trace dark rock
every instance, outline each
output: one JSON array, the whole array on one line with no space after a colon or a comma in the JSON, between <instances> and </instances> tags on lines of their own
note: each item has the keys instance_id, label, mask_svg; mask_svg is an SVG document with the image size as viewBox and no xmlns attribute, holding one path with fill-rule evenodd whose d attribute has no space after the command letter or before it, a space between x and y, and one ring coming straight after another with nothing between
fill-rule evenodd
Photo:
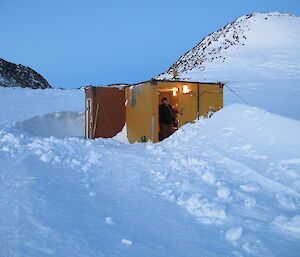
<instances>
[{"instance_id":1,"label":"dark rock","mask_svg":"<svg viewBox=\"0 0 300 257\"><path fill-rule=\"evenodd\" d=\"M26 87L36 89L41 89L52 88L46 80L38 73L29 67L24 66L20 64L16 64L6 61L5 60L0 58L0 86L11 87Z\"/></svg>"}]
</instances>

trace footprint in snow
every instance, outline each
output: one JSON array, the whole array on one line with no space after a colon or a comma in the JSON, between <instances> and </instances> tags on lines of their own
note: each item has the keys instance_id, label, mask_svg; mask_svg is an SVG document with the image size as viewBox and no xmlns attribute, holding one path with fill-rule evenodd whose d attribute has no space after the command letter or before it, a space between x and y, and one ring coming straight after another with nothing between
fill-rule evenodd
<instances>
[{"instance_id":1,"label":"footprint in snow","mask_svg":"<svg viewBox=\"0 0 300 257\"><path fill-rule=\"evenodd\" d=\"M250 208L255 207L256 203L256 199L255 198L251 196L247 196L244 201L244 204L245 206Z\"/></svg>"}]
</instances>

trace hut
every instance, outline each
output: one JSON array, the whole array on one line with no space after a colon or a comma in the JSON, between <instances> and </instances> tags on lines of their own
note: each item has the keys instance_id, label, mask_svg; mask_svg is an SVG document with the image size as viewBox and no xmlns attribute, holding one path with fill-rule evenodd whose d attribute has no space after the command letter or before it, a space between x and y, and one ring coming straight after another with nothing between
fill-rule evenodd
<instances>
[{"instance_id":1,"label":"hut","mask_svg":"<svg viewBox=\"0 0 300 257\"><path fill-rule=\"evenodd\" d=\"M209 117L212 113L217 111L223 107L223 83L190 82L184 81L151 80L132 85L126 84L116 84L96 87L92 86L86 88L85 137L89 139L100 138L109 138L113 137L123 130L126 130L127 136L130 143L139 142L159 142L159 105L165 96L176 114L176 122L173 127L174 131L185 124L197 120L200 116Z\"/></svg>"}]
</instances>

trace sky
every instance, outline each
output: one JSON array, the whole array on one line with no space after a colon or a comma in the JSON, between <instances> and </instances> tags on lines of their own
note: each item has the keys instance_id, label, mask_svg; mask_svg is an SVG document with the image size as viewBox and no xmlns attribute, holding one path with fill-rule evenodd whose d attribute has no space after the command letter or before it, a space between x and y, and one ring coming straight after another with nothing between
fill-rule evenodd
<instances>
[{"instance_id":1,"label":"sky","mask_svg":"<svg viewBox=\"0 0 300 257\"><path fill-rule=\"evenodd\" d=\"M104 85L112 83L135 83L148 80L169 68L179 57L199 43L204 37L230 23L240 16L255 12L271 12L275 11L293 14L300 17L300 0L254 0L250 1L236 0L219 1L185 0L154 0L150 1L122 0L25 0L0 0L1 26L0 33L0 57L8 61L31 67L43 76L53 87L74 88L91 85Z\"/></svg>"}]
</instances>

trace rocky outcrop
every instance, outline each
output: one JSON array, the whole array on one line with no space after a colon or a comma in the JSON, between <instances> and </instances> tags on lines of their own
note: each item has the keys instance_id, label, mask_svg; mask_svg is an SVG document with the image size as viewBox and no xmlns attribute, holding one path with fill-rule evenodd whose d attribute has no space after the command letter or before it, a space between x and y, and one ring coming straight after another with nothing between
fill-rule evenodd
<instances>
[{"instance_id":1,"label":"rocky outcrop","mask_svg":"<svg viewBox=\"0 0 300 257\"><path fill-rule=\"evenodd\" d=\"M272 13L253 13L248 15L242 16L231 23L204 38L200 43L180 57L168 70L155 77L155 79L168 79L195 80L207 77L207 72L221 73L224 80L224 74L227 75L228 71L224 72L222 71L230 66L234 72L234 77L239 69L247 62L251 62L248 69L255 67L263 67L254 73L264 73L267 66L271 68L268 62L272 62L273 68L280 67L281 71L276 70L275 74L283 74L287 67L298 67L298 59L292 62L293 56L299 51L299 17L288 14L274 12ZM242 65L233 68L232 63L239 63L240 60ZM264 56L259 59L257 56ZM281 55L282 59L277 60ZM284 73L288 74L289 70ZM215 78L218 76L210 76ZM265 58L265 61L260 59Z\"/></svg>"},{"instance_id":2,"label":"rocky outcrop","mask_svg":"<svg viewBox=\"0 0 300 257\"><path fill-rule=\"evenodd\" d=\"M22 88L28 87L26 88L41 89L52 88L49 84L46 79L42 78L44 77L29 67L24 66L20 64L16 64L12 63L0 58L0 86L11 87L24 87Z\"/></svg>"}]
</instances>

